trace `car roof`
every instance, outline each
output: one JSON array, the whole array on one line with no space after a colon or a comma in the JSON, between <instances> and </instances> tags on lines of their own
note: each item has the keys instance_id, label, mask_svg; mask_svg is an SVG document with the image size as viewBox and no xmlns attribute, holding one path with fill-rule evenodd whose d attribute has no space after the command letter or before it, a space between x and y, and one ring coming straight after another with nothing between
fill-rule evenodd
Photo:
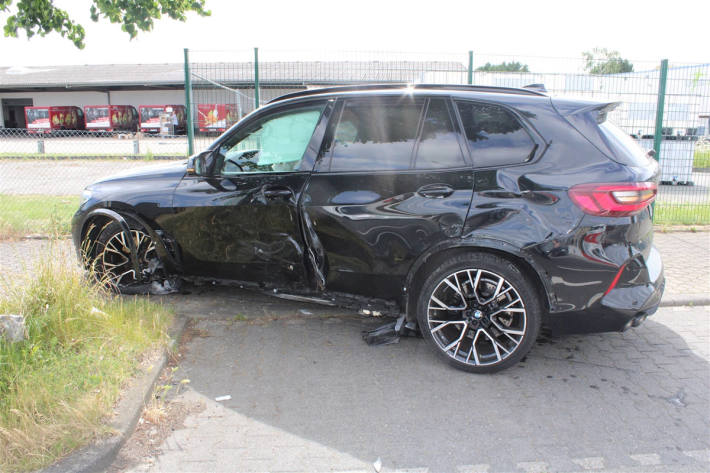
<instances>
[{"instance_id":1,"label":"car roof","mask_svg":"<svg viewBox=\"0 0 710 473\"><path fill-rule=\"evenodd\" d=\"M548 97L545 93L540 92L537 88L517 88L469 85L425 84L411 84L400 83L396 84L374 84L331 87L305 90L283 95L270 101L269 104L300 98L331 98L339 96L361 96L384 95L394 95L406 92L418 95L426 93L446 93L450 95L462 96L495 94Z\"/></svg>"}]
</instances>

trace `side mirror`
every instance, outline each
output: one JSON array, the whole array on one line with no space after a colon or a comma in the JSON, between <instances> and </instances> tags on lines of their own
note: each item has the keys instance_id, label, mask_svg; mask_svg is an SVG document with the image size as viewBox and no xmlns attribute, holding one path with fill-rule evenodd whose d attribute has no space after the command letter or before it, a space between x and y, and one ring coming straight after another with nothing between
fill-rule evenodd
<instances>
[{"instance_id":1,"label":"side mirror","mask_svg":"<svg viewBox=\"0 0 710 473\"><path fill-rule=\"evenodd\" d=\"M210 155L210 151L204 151L196 155L192 156L188 159L187 168L187 173L190 175L204 175L206 170L206 166L208 159Z\"/></svg>"},{"instance_id":2,"label":"side mirror","mask_svg":"<svg viewBox=\"0 0 710 473\"><path fill-rule=\"evenodd\" d=\"M653 149L649 149L651 150L648 150L647 154L650 158L654 158L655 160L656 155L656 151Z\"/></svg>"}]
</instances>

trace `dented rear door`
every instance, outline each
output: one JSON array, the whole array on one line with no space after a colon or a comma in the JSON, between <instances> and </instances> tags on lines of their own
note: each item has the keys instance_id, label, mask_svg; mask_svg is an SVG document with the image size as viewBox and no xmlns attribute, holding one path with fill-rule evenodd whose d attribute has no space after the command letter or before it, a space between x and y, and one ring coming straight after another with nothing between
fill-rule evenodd
<instances>
[{"instance_id":1,"label":"dented rear door","mask_svg":"<svg viewBox=\"0 0 710 473\"><path fill-rule=\"evenodd\" d=\"M472 196L473 173L455 123L453 107L446 97L414 97L408 96L342 99L334 112L321 154L302 198L304 229L312 263L326 290L390 299L401 293L406 275L416 259L435 245L460 236Z\"/></svg>"}]
</instances>

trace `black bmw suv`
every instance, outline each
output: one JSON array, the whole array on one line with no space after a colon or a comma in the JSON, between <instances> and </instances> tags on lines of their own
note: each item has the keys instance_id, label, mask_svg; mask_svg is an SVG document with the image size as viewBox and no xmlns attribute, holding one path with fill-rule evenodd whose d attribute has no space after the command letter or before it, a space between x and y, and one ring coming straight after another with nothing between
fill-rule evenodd
<instances>
[{"instance_id":1,"label":"black bmw suv","mask_svg":"<svg viewBox=\"0 0 710 473\"><path fill-rule=\"evenodd\" d=\"M639 324L658 307L665 283L659 252L652 246L652 205L658 184L658 164L605 117L617 104L553 98L535 90L471 86L389 85L333 88L298 92L280 97L241 120L203 152L185 161L109 178L88 187L73 221L73 240L87 264L101 278L121 292L161 290L176 278L253 285L280 296L353 307L368 313L400 314L408 327L417 327L435 350L456 367L475 372L492 372L515 364L529 351L543 324L562 332L620 331Z\"/></svg>"}]
</instances>

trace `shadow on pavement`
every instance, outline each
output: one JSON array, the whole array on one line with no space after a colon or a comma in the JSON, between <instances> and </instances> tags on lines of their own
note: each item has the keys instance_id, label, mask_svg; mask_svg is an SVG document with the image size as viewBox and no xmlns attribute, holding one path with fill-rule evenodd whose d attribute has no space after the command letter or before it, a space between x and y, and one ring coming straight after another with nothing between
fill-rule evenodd
<instances>
[{"instance_id":1,"label":"shadow on pavement","mask_svg":"<svg viewBox=\"0 0 710 473\"><path fill-rule=\"evenodd\" d=\"M710 373L708 362L694 353L678 333L652 319L631 332L555 338L540 337L525 362L496 375L470 375L443 364L422 338L407 338L395 345L369 347L361 340L361 332L381 325L385 320L362 317L351 311L284 301L244 291L220 289L178 298L178 311L197 319L196 326L207 334L189 341L180 374L190 379L190 388L213 404L215 397L230 394L232 399L218 404L237 415L218 419L201 418L192 422L193 438L211 430L205 423L214 422L225 435L205 439L224 452L233 449L235 470L274 469L253 451L263 449L262 456L280 459L285 466L301 460L308 471L308 450L293 439L321 445L334 459L323 459L323 465L336 466L338 452L369 465L379 457L388 468L428 467L430 471L454 471L463 465L493 465L492 471L514 471L520 462L546 462L549 470L582 470L575 458L601 457L607 469L640 466L629 455L640 454L666 465L699 467L684 451L708 448Z\"/></svg>"}]
</instances>

